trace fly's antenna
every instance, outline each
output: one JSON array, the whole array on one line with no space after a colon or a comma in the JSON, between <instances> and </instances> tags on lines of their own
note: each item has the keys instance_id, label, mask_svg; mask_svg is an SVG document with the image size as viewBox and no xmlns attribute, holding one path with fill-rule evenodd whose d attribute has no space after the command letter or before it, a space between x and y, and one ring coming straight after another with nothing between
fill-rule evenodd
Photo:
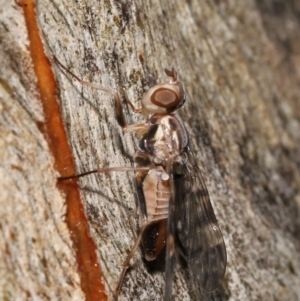
<instances>
[{"instance_id":1,"label":"fly's antenna","mask_svg":"<svg viewBox=\"0 0 300 301\"><path fill-rule=\"evenodd\" d=\"M175 83L173 84L177 83L178 74L174 67L171 67L171 69L164 69L165 72L167 76L171 77L171 79L170 83Z\"/></svg>"}]
</instances>

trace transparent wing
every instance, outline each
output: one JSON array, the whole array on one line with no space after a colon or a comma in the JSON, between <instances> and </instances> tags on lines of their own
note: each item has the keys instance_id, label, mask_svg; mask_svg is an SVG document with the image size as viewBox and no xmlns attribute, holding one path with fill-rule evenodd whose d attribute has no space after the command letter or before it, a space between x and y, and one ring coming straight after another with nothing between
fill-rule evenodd
<instances>
[{"instance_id":1,"label":"transparent wing","mask_svg":"<svg viewBox=\"0 0 300 301\"><path fill-rule=\"evenodd\" d=\"M188 149L182 156L182 162L173 167L175 171L174 177L175 187L175 224L181 246L186 260L195 277L205 291L210 292L216 289L224 276L227 258L225 245L222 234L220 230L210 201L207 189L200 171L192 155Z\"/></svg>"}]
</instances>

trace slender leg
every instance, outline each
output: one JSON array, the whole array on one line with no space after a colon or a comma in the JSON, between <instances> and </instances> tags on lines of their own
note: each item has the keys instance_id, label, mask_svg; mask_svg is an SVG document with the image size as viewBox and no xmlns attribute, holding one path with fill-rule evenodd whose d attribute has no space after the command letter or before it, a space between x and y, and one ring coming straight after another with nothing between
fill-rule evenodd
<instances>
[{"instance_id":1,"label":"slender leg","mask_svg":"<svg viewBox=\"0 0 300 301\"><path fill-rule=\"evenodd\" d=\"M127 125L127 126L123 128L123 132L126 133L136 133L136 137L139 138L147 132L150 126L144 123L140 123L142 124L135 124Z\"/></svg>"},{"instance_id":2,"label":"slender leg","mask_svg":"<svg viewBox=\"0 0 300 301\"><path fill-rule=\"evenodd\" d=\"M123 88L122 91L122 92L124 96L126 101L131 108L134 113L142 113L142 109L140 107L139 109L135 108L131 101L130 101L126 92Z\"/></svg>"},{"instance_id":3,"label":"slender leg","mask_svg":"<svg viewBox=\"0 0 300 301\"><path fill-rule=\"evenodd\" d=\"M127 125L123 111L121 100L118 94L115 92L102 86L85 81L84 81L77 76L69 70L53 55L52 57L56 64L62 68L65 72L69 74L74 78L80 83L83 85L102 91L110 94L113 96L115 105L116 118L120 126L124 129ZM143 111L140 109L136 109L131 102L128 97L125 91L123 89L122 91L123 93L127 102L131 108L133 112L137 113L141 113Z\"/></svg>"},{"instance_id":4,"label":"slender leg","mask_svg":"<svg viewBox=\"0 0 300 301\"><path fill-rule=\"evenodd\" d=\"M146 171L150 170L150 167L102 167L104 168L99 168L95 170L94 170L79 174L65 177L59 177L58 180L67 180L77 178L79 178L90 174L103 172L120 171L127 172L132 171L136 171L134 172L141 171Z\"/></svg>"},{"instance_id":5,"label":"slender leg","mask_svg":"<svg viewBox=\"0 0 300 301\"><path fill-rule=\"evenodd\" d=\"M123 264L123 268L114 294L114 300L117 301L124 279L126 272L130 265L129 264L131 259L134 255L138 248L141 242L142 237L144 232L147 225L146 223L145 223L140 230L140 232L137 238L136 239L135 243Z\"/></svg>"}]
</instances>

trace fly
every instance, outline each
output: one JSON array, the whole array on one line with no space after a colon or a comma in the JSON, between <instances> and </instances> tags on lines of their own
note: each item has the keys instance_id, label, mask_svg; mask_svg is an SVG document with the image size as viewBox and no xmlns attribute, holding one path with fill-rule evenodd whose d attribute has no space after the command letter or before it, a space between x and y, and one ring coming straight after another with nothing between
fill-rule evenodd
<instances>
[{"instance_id":1,"label":"fly","mask_svg":"<svg viewBox=\"0 0 300 301\"><path fill-rule=\"evenodd\" d=\"M172 281L175 251L175 242L179 242L181 254L187 262L192 274L197 280L204 291L211 292L217 288L225 273L227 257L223 237L217 222L205 183L194 156L189 147L189 140L187 132L179 116L173 113L185 103L185 92L182 84L178 79L177 72L173 69L169 70L165 69L165 74L171 78L169 82L156 85L148 90L142 97L142 109L136 109L126 97L127 102L134 112L144 114L148 119L143 123L127 125L120 98L118 94L110 90L94 84L83 81L61 64L56 57L52 57L58 65L82 84L109 93L114 97L116 118L125 133L135 133L136 137L140 139L139 149L134 156L135 167L104 167L78 175L62 178L64 180L81 177L93 173L115 171L135 171L139 208L139 219L140 231L132 249L125 261L115 292L115 300L119 296L124 278L131 259L140 245L143 245L146 260L151 261L156 259L166 246L166 257L164 301L171 301L172 291Z\"/></svg>"}]
</instances>

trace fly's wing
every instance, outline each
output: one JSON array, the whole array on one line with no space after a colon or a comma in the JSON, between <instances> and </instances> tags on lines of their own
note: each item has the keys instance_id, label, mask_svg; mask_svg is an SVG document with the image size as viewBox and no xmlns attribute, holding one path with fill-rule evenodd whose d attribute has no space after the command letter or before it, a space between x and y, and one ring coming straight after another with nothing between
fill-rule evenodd
<instances>
[{"instance_id":1,"label":"fly's wing","mask_svg":"<svg viewBox=\"0 0 300 301\"><path fill-rule=\"evenodd\" d=\"M166 251L166 258L165 279L165 286L164 301L170 301L172 298L172 285L174 265L175 245L175 204L175 184L172 176L169 180L170 186L170 190L169 209L167 229L168 233L167 232Z\"/></svg>"},{"instance_id":2,"label":"fly's wing","mask_svg":"<svg viewBox=\"0 0 300 301\"><path fill-rule=\"evenodd\" d=\"M219 228L209 197L207 189L200 171L195 162L193 155L188 151L183 154L182 161L184 161L175 167L174 179L175 183L175 220L176 230L183 250L184 256L191 270L203 289L208 292L215 290L224 276L227 261L226 250L222 234Z\"/></svg>"}]
</instances>

